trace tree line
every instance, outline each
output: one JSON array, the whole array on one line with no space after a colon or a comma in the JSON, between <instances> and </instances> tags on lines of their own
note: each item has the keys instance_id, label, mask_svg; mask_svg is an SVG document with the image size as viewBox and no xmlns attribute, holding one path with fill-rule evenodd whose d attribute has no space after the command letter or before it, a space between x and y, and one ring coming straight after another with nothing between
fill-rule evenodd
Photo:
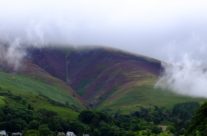
<instances>
[{"instance_id":1,"label":"tree line","mask_svg":"<svg viewBox=\"0 0 207 136\"><path fill-rule=\"evenodd\" d=\"M77 119L69 120L64 119L56 113L45 109L34 110L32 106L28 104L27 106L21 107L16 107L7 105L1 108L0 109L0 128L9 132L22 132L26 136L52 136L57 134L57 132L63 132L72 131L79 136L80 136L84 133L93 136L158 136L167 136L172 134L176 136L180 135L189 134L191 129L196 126L206 115L207 104L201 107L200 111L194 118L193 124L191 121L193 114L198 108L199 104L195 102L184 103L175 105L172 109L161 108L156 106L149 108L145 108L143 107L138 110L137 111L127 115L122 114L118 112L114 114L110 114L105 112L90 110L81 111ZM193 134L197 133L202 135L203 132L192 131ZM203 130L204 126L201 127L201 123L197 130ZM162 127L166 127L165 131ZM187 129L189 125L190 129ZM201 112L204 114L199 113Z\"/></svg>"}]
</instances>

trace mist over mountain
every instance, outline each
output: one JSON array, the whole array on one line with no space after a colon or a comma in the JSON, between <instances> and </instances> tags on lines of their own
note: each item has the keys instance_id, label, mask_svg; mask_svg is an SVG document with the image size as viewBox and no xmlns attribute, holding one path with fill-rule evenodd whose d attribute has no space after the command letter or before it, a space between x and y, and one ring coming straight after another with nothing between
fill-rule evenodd
<instances>
[{"instance_id":1,"label":"mist over mountain","mask_svg":"<svg viewBox=\"0 0 207 136\"><path fill-rule=\"evenodd\" d=\"M207 2L201 0L95 0L0 0L0 134L6 135L43 136L60 136L64 135L91 136L136 136L140 135L167 136L202 136L206 135L207 118L206 114L207 104L207 55Z\"/></svg>"},{"instance_id":2,"label":"mist over mountain","mask_svg":"<svg viewBox=\"0 0 207 136\"><path fill-rule=\"evenodd\" d=\"M30 1L22 0L15 2L7 1L0 1L0 32L1 30L0 38L1 42L0 51L0 60L4 63L11 65L14 69L18 69L22 64L22 59L28 55L25 48L36 47L41 48L50 45L60 45L76 47L84 47L98 45L120 49L125 51L152 57L170 64L170 66L163 65L165 71L158 82L157 86L170 89L177 93L193 96L206 96L205 85L207 78L205 70L207 66L206 63L207 42L205 37L207 30L206 3L201 0L196 1L192 0L171 0L167 1L161 0L156 1L151 0L143 1L120 1L116 0L108 1L98 1L92 0L84 1L78 0L46 1L34 0Z\"/></svg>"}]
</instances>

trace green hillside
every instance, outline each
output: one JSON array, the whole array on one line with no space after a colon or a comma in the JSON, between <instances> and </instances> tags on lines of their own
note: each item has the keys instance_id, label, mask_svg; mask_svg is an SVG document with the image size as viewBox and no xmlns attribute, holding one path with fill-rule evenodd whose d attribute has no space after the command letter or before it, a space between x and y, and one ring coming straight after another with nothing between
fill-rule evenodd
<instances>
[{"instance_id":1,"label":"green hillside","mask_svg":"<svg viewBox=\"0 0 207 136\"><path fill-rule=\"evenodd\" d=\"M15 106L21 106L21 102L20 105L19 105L19 101L16 99L11 99L17 97L23 98L26 102L30 104L36 109L47 109L58 113L62 116L66 118L72 118L76 117L77 113L77 111L83 109L83 106L73 97L72 97L68 91L63 89L61 86L57 85L58 84L44 82L24 75L8 73L1 71L0 74L0 97L0 106L2 106L8 103Z\"/></svg>"},{"instance_id":2,"label":"green hillside","mask_svg":"<svg viewBox=\"0 0 207 136\"><path fill-rule=\"evenodd\" d=\"M172 92L168 90L164 90L156 88L154 88L154 84L156 83L156 78L154 77L155 78L146 77L146 79L140 83L140 80L138 84L137 82L130 83L121 87L117 90L104 101L99 105L98 109L111 111L114 112L119 111L123 113L127 113L132 112L137 110L141 107L151 107L155 106L168 108L169 109L173 107L175 105L180 103L191 102L201 102L205 101L205 99L199 98L194 98L186 96L179 95Z\"/></svg>"},{"instance_id":3,"label":"green hillside","mask_svg":"<svg viewBox=\"0 0 207 136\"><path fill-rule=\"evenodd\" d=\"M5 98L2 96L0 96L0 107L4 106L5 104Z\"/></svg>"}]
</instances>

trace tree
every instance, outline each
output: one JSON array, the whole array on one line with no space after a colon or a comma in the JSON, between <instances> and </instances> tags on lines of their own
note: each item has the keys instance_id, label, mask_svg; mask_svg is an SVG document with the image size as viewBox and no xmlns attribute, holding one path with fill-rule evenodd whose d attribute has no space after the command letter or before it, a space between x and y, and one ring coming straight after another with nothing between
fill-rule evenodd
<instances>
[{"instance_id":1,"label":"tree","mask_svg":"<svg viewBox=\"0 0 207 136\"><path fill-rule=\"evenodd\" d=\"M46 124L42 125L40 125L38 131L39 129L39 136L52 136L53 134L52 133Z\"/></svg>"},{"instance_id":2,"label":"tree","mask_svg":"<svg viewBox=\"0 0 207 136\"><path fill-rule=\"evenodd\" d=\"M30 129L32 130L27 130L24 132L24 136L39 136L39 131L38 130L34 130Z\"/></svg>"},{"instance_id":3,"label":"tree","mask_svg":"<svg viewBox=\"0 0 207 136\"><path fill-rule=\"evenodd\" d=\"M195 136L199 135L197 136L201 135L203 136L207 134L207 102L203 104L196 113L193 118L188 128L187 127L186 135L189 136Z\"/></svg>"},{"instance_id":4,"label":"tree","mask_svg":"<svg viewBox=\"0 0 207 136\"><path fill-rule=\"evenodd\" d=\"M31 129L38 129L39 127L39 122L37 120L33 120L29 123L28 128Z\"/></svg>"},{"instance_id":5,"label":"tree","mask_svg":"<svg viewBox=\"0 0 207 136\"><path fill-rule=\"evenodd\" d=\"M82 111L79 116L80 121L86 124L90 124L93 119L94 119L95 115L95 113L91 111L87 110L86 111Z\"/></svg>"}]
</instances>

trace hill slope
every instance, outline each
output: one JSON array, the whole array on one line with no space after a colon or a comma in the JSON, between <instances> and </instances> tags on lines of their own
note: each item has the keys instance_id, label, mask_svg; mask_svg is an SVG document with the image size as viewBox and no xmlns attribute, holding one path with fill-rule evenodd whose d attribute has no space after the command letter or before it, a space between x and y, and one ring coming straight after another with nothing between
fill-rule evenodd
<instances>
[{"instance_id":1,"label":"hill slope","mask_svg":"<svg viewBox=\"0 0 207 136\"><path fill-rule=\"evenodd\" d=\"M66 48L44 48L42 49L31 49L30 52L31 56L30 57L33 63L37 65L52 75L69 84L78 93L88 106L93 107L100 109L107 109L129 111L137 109L140 106L146 106L153 105L169 107L177 103L180 103L188 101L202 101L202 99L194 99L194 98L176 95L169 91L165 91L157 89L154 89L154 85L162 69L160 61L150 58L131 54L116 50L99 48L93 49L86 49L78 50Z\"/></svg>"},{"instance_id":2,"label":"hill slope","mask_svg":"<svg viewBox=\"0 0 207 136\"><path fill-rule=\"evenodd\" d=\"M17 98L21 98L27 103L37 110L42 109L47 109L59 113L62 117L67 118L73 118L77 116L79 111L85 108L78 96L69 85L62 81L52 76L41 68L34 64L30 60L24 59L24 66L14 72L9 68L5 67L0 67L0 106L8 105L13 105L18 107L25 106L24 104L22 105Z\"/></svg>"}]
</instances>

